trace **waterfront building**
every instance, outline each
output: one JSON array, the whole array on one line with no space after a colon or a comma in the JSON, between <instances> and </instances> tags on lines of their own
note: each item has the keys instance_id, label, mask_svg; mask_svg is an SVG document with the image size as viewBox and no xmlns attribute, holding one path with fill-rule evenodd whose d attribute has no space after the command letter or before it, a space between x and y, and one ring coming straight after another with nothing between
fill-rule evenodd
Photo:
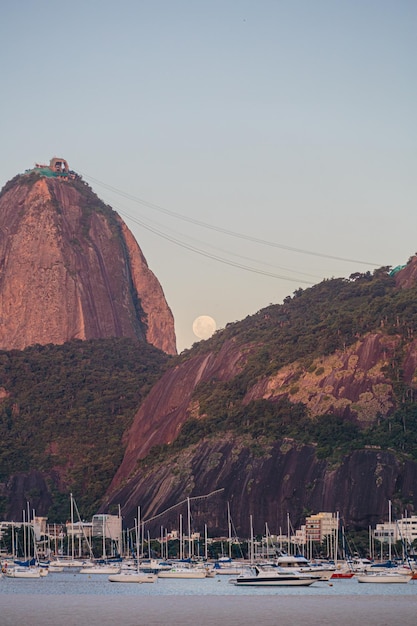
<instances>
[{"instance_id":1,"label":"waterfront building","mask_svg":"<svg viewBox=\"0 0 417 626\"><path fill-rule=\"evenodd\" d=\"M417 515L409 517L404 517L397 522L399 538L405 542L410 545L417 540Z\"/></svg>"},{"instance_id":2,"label":"waterfront building","mask_svg":"<svg viewBox=\"0 0 417 626\"><path fill-rule=\"evenodd\" d=\"M327 512L321 512L306 518L305 532L306 536L306 543L315 542L321 543L326 537L333 536L337 532L338 524L337 516L333 513Z\"/></svg>"},{"instance_id":3,"label":"waterfront building","mask_svg":"<svg viewBox=\"0 0 417 626\"><path fill-rule=\"evenodd\" d=\"M377 524L375 529L373 533L375 539L383 543L395 543L399 538L398 528L397 523L391 522L385 522L383 523Z\"/></svg>"}]
</instances>

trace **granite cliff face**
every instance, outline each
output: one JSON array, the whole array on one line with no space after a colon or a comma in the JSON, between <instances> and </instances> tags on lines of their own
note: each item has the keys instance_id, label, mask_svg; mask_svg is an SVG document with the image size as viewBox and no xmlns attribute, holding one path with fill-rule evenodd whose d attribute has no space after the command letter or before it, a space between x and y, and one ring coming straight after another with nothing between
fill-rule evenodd
<instances>
[{"instance_id":1,"label":"granite cliff face","mask_svg":"<svg viewBox=\"0 0 417 626\"><path fill-rule=\"evenodd\" d=\"M207 523L212 537L227 534L227 503L229 503L234 525L242 537L250 537L250 516L252 516L255 534L263 534L266 520L272 533L286 527L286 515L290 512L292 524L296 527L303 523L308 512L339 511L341 518L348 528L367 528L386 518L388 500L398 493L407 493L409 510L417 509L417 494L415 488L417 477L417 463L409 461L399 462L393 453L374 449L358 450L346 456L341 464L336 467L322 459L317 459L315 446L297 444L290 440L281 440L260 450L251 446L243 439L229 436L200 442L169 461L138 473L135 479L122 484L109 503L123 503L122 512L127 524L133 525L139 503L144 518L149 519L172 507L172 511L148 525L157 535L161 524L168 528L177 528L180 511L186 519L186 507L174 507L188 497L196 498L192 503L193 524L200 529ZM213 494L207 498L198 497Z\"/></svg>"},{"instance_id":2,"label":"granite cliff face","mask_svg":"<svg viewBox=\"0 0 417 626\"><path fill-rule=\"evenodd\" d=\"M387 338L377 333L363 338L348 350L318 359L306 369L296 362L280 369L277 374L262 378L251 387L242 400L243 404L262 399L273 401L284 396L292 402L302 402L308 406L312 416L330 412L348 417L353 415L363 422L374 419L378 412L385 415L392 409L394 402L391 382L382 371L388 360L391 352L398 343L398 338L392 337ZM223 344L221 350L215 354L210 352L190 359L168 371L153 388L136 415L133 425L125 437L127 445L123 461L111 485L112 490L133 473L138 459L146 458L152 446L171 443L189 417L199 414L198 401L192 398L199 382L216 381L228 381L237 376L245 364L247 356L256 348L250 345L240 346L231 340ZM416 355L413 341L405 360L413 359L412 368L417 366Z\"/></svg>"},{"instance_id":3,"label":"granite cliff face","mask_svg":"<svg viewBox=\"0 0 417 626\"><path fill-rule=\"evenodd\" d=\"M175 439L182 425L193 411L198 411L198 405L193 404L192 395L197 385L202 382L206 382L212 379L227 381L239 372L245 361L245 351L232 343L226 342L218 354L209 353L192 358L176 366L163 376L153 388L136 415L133 425L125 435L126 446L124 459L113 480L110 490L114 489L130 475L136 466L137 460L146 456L153 446L170 443Z\"/></svg>"},{"instance_id":4,"label":"granite cliff face","mask_svg":"<svg viewBox=\"0 0 417 626\"><path fill-rule=\"evenodd\" d=\"M189 358L167 372L152 390L140 408L126 437L125 456L107 493L103 509L111 504L122 503L123 516L133 521L139 503L146 519L190 497L195 497L219 490L211 499L197 501L193 511L194 518L210 525L214 533L224 533L226 526L226 501L232 505L234 523L242 534L249 533L249 513L275 527L285 525L287 511L295 524L302 523L306 511L339 511L346 525L363 528L385 518L387 500L398 498L398 506L406 502L411 514L417 510L417 493L414 486L417 478L417 461L374 445L350 452L337 462L317 456L316 445L304 445L287 438L278 439L273 443L264 437L257 441L230 433L209 436L179 452L173 452L168 460L158 464L152 463L152 446L171 445L189 419L204 421L206 417L200 403L199 385L220 386L226 396L219 408L219 421L228 404L237 400L227 399L227 391L250 364L253 355L262 354L263 346L253 341L240 341L237 333L233 339L226 339L201 354L190 353ZM317 416L334 416L365 429L380 421L388 420L402 401L413 403L417 366L417 343L413 334L414 321L391 312L395 320L387 331L388 315L378 311L378 326L338 350L318 356L293 360L270 372L247 378L246 390L239 401L243 408L262 400L273 404L284 398L291 403L305 406L312 421ZM414 285L417 263L415 259L395 278L394 289L408 289ZM263 325L267 325L269 315L261 315ZM399 387L407 400L399 398ZM176 523L174 518L159 523ZM403 300L398 311L406 307ZM394 285L387 276L387 284ZM269 364L265 359L265 371Z\"/></svg>"},{"instance_id":5,"label":"granite cliff face","mask_svg":"<svg viewBox=\"0 0 417 626\"><path fill-rule=\"evenodd\" d=\"M21 349L34 344L60 344L73 339L92 339L108 337L129 337L149 343L169 354L176 354L174 322L159 282L149 268L137 243L127 227L118 215L100 201L87 185L78 179L71 180L43 177L32 172L15 178L6 185L0 197L0 349Z\"/></svg>"},{"instance_id":6,"label":"granite cliff face","mask_svg":"<svg viewBox=\"0 0 417 626\"><path fill-rule=\"evenodd\" d=\"M338 511L347 527L365 528L385 518L389 498L400 511L417 512L417 373L417 256L395 275L385 269L327 281L290 297L220 331L210 340L179 356L158 380L163 365L158 366L150 393L140 372L134 384L144 383L144 393L130 409L128 428L120 445L123 428L109 439L116 442L117 452L106 465L95 506L108 484L101 508L102 513L120 504L126 524L132 525L139 505L145 520L192 497L194 525L207 523L212 534L227 533L226 504L230 503L234 523L241 537L249 534L249 519L252 514L256 533L263 533L265 520L276 531L285 525L288 512L294 525L302 523L307 512ZM63 343L75 338L130 337L152 344L170 354L176 353L172 316L159 285L127 227L111 209L103 204L82 181L47 178L32 173L10 182L0 195L0 349L22 348L32 344ZM56 453L56 442L42 436L40 462L22 463L20 470L13 467L0 484L0 499L14 494L10 511L18 514L29 492L39 494L32 504L41 516L54 508L55 489L61 494L72 489L72 464L94 473L95 463L86 464L79 445L70 450L64 468L44 463L45 455ZM19 407L5 384L0 398L7 407L0 422L3 433L22 414L25 433L32 433L31 404L43 408L42 401L22 394ZM106 437L122 412L123 389L95 422L101 435L88 445L95 455L105 457ZM153 529L158 535L160 523L177 528L179 510L176 506L164 520L158 518ZM324 445L316 426L335 426ZM357 440L343 447L339 435L353 432ZM77 483L88 494L87 471ZM78 425L82 440L86 437L82 416ZM68 415L71 396L59 415ZM294 417L296 424L288 436L288 424ZM88 386L82 390L88 400L92 390ZM86 376L80 376L78 386L83 387ZM28 435L27 447L34 446ZM301 420L295 414L300 406Z\"/></svg>"}]
</instances>

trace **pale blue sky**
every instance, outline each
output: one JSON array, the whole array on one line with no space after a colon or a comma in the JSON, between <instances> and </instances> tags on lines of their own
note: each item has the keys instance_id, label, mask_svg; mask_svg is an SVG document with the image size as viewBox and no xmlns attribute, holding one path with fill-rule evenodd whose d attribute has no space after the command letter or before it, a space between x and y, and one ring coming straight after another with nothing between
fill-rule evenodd
<instances>
[{"instance_id":1,"label":"pale blue sky","mask_svg":"<svg viewBox=\"0 0 417 626\"><path fill-rule=\"evenodd\" d=\"M195 316L211 315L220 327L250 315L270 303L278 303L298 287L382 265L404 264L417 249L416 175L417 47L417 2L413 0L193 0L76 0L68 3L3 0L0 26L1 112L0 185L37 162L61 156L90 183L95 192L118 211L127 222L162 285L175 317L179 351L197 341L191 330ZM235 237L182 220L156 209L153 205L197 221L262 240L327 256L310 255ZM171 238L204 253L275 276L251 272L216 261L174 244ZM123 192L117 194L101 183Z\"/></svg>"}]
</instances>

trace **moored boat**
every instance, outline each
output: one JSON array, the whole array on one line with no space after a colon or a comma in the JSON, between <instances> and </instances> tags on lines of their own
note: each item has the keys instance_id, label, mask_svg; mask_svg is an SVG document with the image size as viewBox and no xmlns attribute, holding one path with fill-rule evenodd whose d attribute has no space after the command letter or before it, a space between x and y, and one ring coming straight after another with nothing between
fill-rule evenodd
<instances>
[{"instance_id":1,"label":"moored boat","mask_svg":"<svg viewBox=\"0 0 417 626\"><path fill-rule=\"evenodd\" d=\"M355 574L353 571L347 570L344 571L342 570L338 571L333 572L330 578L332 580L336 580L349 579L353 578Z\"/></svg>"},{"instance_id":2,"label":"moored boat","mask_svg":"<svg viewBox=\"0 0 417 626\"><path fill-rule=\"evenodd\" d=\"M243 574L234 579L232 579L228 582L237 586L309 586L318 581L317 577L311 576L308 574L298 573L290 570L280 569L276 567L261 567L256 565L251 568L247 574Z\"/></svg>"},{"instance_id":3,"label":"moored boat","mask_svg":"<svg viewBox=\"0 0 417 626\"><path fill-rule=\"evenodd\" d=\"M99 575L105 575L119 573L120 567L116 565L97 565L95 566L89 566L81 568L79 572L80 574Z\"/></svg>"},{"instance_id":4,"label":"moored boat","mask_svg":"<svg viewBox=\"0 0 417 626\"><path fill-rule=\"evenodd\" d=\"M141 572L158 574L161 571L171 570L172 563L168 563L164 561L156 559L148 559L140 561L139 568Z\"/></svg>"},{"instance_id":5,"label":"moored boat","mask_svg":"<svg viewBox=\"0 0 417 626\"><path fill-rule=\"evenodd\" d=\"M401 583L408 583L412 578L412 573L402 573L394 572L390 573L380 572L375 572L373 573L366 573L358 575L356 577L359 583L380 583L384 584Z\"/></svg>"},{"instance_id":6,"label":"moored boat","mask_svg":"<svg viewBox=\"0 0 417 626\"><path fill-rule=\"evenodd\" d=\"M88 560L74 559L58 558L51 561L49 567L61 567L65 569L69 568L73 569L74 568L78 568L80 569L84 567L88 567L93 566L93 562Z\"/></svg>"},{"instance_id":7,"label":"moored boat","mask_svg":"<svg viewBox=\"0 0 417 626\"><path fill-rule=\"evenodd\" d=\"M244 570L248 565L234 561L230 558L221 557L213 564L213 569L216 575L236 576L242 574Z\"/></svg>"},{"instance_id":8,"label":"moored boat","mask_svg":"<svg viewBox=\"0 0 417 626\"><path fill-rule=\"evenodd\" d=\"M23 566L12 566L5 569L4 575L8 578L35 579L39 578L44 575L46 575L41 572L41 568L37 567L27 566L29 567Z\"/></svg>"},{"instance_id":9,"label":"moored boat","mask_svg":"<svg viewBox=\"0 0 417 626\"><path fill-rule=\"evenodd\" d=\"M298 573L308 574L311 576L321 580L329 580L335 571L335 567L334 565L319 563L313 563L309 561L302 555L280 555L276 561L276 565L286 571L291 571Z\"/></svg>"},{"instance_id":10,"label":"moored boat","mask_svg":"<svg viewBox=\"0 0 417 626\"><path fill-rule=\"evenodd\" d=\"M156 574L140 572L132 571L123 571L111 574L108 578L109 582L128 583L154 583L157 579L158 576Z\"/></svg>"},{"instance_id":11,"label":"moored boat","mask_svg":"<svg viewBox=\"0 0 417 626\"><path fill-rule=\"evenodd\" d=\"M160 571L158 574L158 578L167 578L190 579L202 579L207 577L206 570L203 568L195 568L175 567L170 568L172 569Z\"/></svg>"}]
</instances>

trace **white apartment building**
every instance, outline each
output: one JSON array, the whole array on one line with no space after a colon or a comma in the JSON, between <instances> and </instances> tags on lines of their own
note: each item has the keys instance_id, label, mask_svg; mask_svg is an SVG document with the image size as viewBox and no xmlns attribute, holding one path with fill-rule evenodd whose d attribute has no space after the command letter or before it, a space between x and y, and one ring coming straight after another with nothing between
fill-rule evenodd
<instances>
[{"instance_id":1,"label":"white apartment building","mask_svg":"<svg viewBox=\"0 0 417 626\"><path fill-rule=\"evenodd\" d=\"M399 539L398 532L397 524L393 522L389 523L388 521L384 523L376 524L376 527L374 531L374 538L381 542L390 543L388 542L395 543Z\"/></svg>"},{"instance_id":2,"label":"white apartment building","mask_svg":"<svg viewBox=\"0 0 417 626\"><path fill-rule=\"evenodd\" d=\"M338 524L337 516L333 513L325 512L321 512L306 518L305 532L306 538L306 543L311 542L322 542L327 537L335 534L337 530Z\"/></svg>"},{"instance_id":3,"label":"white apartment building","mask_svg":"<svg viewBox=\"0 0 417 626\"><path fill-rule=\"evenodd\" d=\"M116 515L98 514L93 516L92 521L92 535L96 537L103 537L113 540L119 545L121 545L122 529L122 518Z\"/></svg>"},{"instance_id":4,"label":"white apartment building","mask_svg":"<svg viewBox=\"0 0 417 626\"><path fill-rule=\"evenodd\" d=\"M412 544L417 538L417 515L400 519L397 523L399 539L404 541L409 544Z\"/></svg>"}]
</instances>

